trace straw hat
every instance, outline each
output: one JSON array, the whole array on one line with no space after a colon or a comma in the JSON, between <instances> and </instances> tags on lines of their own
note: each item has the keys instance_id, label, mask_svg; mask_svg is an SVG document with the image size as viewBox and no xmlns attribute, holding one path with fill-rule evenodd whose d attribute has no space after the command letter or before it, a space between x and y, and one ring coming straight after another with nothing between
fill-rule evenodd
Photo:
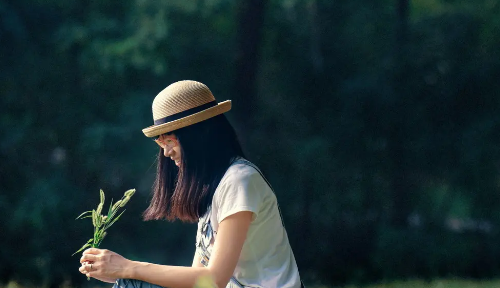
<instances>
[{"instance_id":1,"label":"straw hat","mask_svg":"<svg viewBox=\"0 0 500 288\"><path fill-rule=\"evenodd\" d=\"M231 101L229 100L219 103L217 103L213 95L207 86L199 82L186 80L173 83L160 92L154 99L152 106L154 125L143 129L143 133L148 137L153 137L185 127L208 119L231 110Z\"/></svg>"}]
</instances>

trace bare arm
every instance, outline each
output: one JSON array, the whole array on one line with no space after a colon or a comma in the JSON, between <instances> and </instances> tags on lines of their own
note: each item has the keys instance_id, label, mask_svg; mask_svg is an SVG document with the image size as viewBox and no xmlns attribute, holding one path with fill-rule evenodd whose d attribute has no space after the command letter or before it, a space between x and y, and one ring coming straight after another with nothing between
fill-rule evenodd
<instances>
[{"instance_id":1,"label":"bare arm","mask_svg":"<svg viewBox=\"0 0 500 288\"><path fill-rule=\"evenodd\" d=\"M239 212L224 219L219 225L219 229L208 267L187 267L160 265L134 261L130 261L115 253L110 251L92 248L85 251L80 262L89 261L94 261L93 270L85 270L87 276L94 277L101 277L135 279L166 287L179 288L192 288L199 277L205 275L211 275L214 279L218 287L225 287L229 281L233 273L239 258L252 218L252 212L245 211ZM192 261L194 266L194 261L199 260L197 254Z\"/></svg>"}]
</instances>

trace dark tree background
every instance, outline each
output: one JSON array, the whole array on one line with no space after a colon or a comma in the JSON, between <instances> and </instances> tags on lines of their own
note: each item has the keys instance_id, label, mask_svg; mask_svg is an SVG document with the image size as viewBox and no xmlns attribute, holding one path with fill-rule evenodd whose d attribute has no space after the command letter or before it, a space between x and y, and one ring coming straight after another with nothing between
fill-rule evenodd
<instances>
[{"instance_id":1,"label":"dark tree background","mask_svg":"<svg viewBox=\"0 0 500 288\"><path fill-rule=\"evenodd\" d=\"M194 225L162 222L142 222L140 215L147 206L154 174L156 145L142 135L141 129L151 124L151 103L156 94L172 82L189 78L209 85L218 100L233 99L233 110L227 114L238 131L250 159L261 167L273 184L284 214L287 230L305 283L337 284L399 278L467 277L487 278L500 276L500 70L500 0L427 0L423 1L299 0L241 1L219 0L122 1L0 0L0 232L0 283L13 280L54 288L65 282L78 287L88 283L78 272L78 256L70 257L92 233L90 224L73 218L97 204L99 187L115 199L134 186L138 191L123 217L113 228L103 245L135 260L189 266L194 252Z\"/></svg>"}]
</instances>

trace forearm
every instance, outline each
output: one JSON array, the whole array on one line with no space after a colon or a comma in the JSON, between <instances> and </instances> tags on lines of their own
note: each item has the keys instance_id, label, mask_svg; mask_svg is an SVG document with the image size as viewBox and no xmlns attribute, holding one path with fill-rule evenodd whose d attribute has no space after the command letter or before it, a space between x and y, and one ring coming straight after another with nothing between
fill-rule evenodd
<instances>
[{"instance_id":1,"label":"forearm","mask_svg":"<svg viewBox=\"0 0 500 288\"><path fill-rule=\"evenodd\" d=\"M150 283L165 287L176 288L192 288L195 284L196 280L201 276L211 274L209 269L205 267L193 267L171 266L154 264L142 262L132 261L130 269L128 269L124 278L141 280Z\"/></svg>"}]
</instances>

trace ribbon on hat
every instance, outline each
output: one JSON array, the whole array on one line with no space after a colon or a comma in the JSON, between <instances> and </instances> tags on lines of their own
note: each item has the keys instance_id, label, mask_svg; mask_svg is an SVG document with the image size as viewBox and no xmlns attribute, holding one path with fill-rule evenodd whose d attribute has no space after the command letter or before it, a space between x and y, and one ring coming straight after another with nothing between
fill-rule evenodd
<instances>
[{"instance_id":1,"label":"ribbon on hat","mask_svg":"<svg viewBox=\"0 0 500 288\"><path fill-rule=\"evenodd\" d=\"M180 119L181 118L194 114L209 108L217 105L217 103L214 99L214 101L186 110L160 119L154 120L154 125L159 125L163 124Z\"/></svg>"}]
</instances>

